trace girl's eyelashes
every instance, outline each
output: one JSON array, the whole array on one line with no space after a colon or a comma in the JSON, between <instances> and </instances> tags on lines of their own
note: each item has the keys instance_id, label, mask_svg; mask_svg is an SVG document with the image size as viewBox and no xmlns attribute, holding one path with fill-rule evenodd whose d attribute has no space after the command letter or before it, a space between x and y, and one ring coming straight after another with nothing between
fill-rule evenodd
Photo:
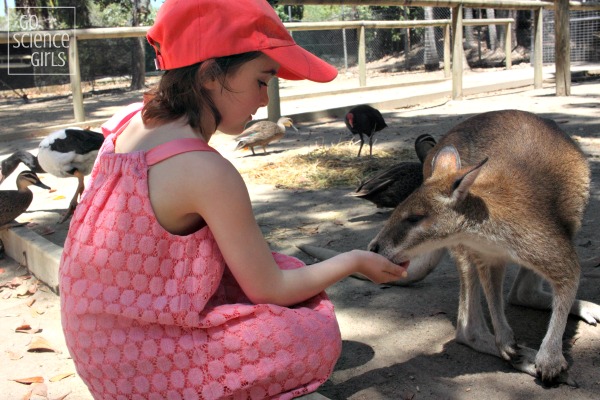
<instances>
[{"instance_id":1,"label":"girl's eyelashes","mask_svg":"<svg viewBox=\"0 0 600 400\"><path fill-rule=\"evenodd\" d=\"M261 80L258 80L258 83L259 87L267 87L268 85L267 83Z\"/></svg>"}]
</instances>

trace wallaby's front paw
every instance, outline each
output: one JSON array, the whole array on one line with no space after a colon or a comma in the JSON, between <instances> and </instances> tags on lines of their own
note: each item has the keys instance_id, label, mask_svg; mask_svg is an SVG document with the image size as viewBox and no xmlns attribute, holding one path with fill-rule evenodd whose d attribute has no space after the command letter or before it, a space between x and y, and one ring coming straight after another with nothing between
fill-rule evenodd
<instances>
[{"instance_id":1,"label":"wallaby's front paw","mask_svg":"<svg viewBox=\"0 0 600 400\"><path fill-rule=\"evenodd\" d=\"M574 313L586 322L591 325L597 326L597 322L600 322L600 305L590 302L577 299L573 307Z\"/></svg>"},{"instance_id":2,"label":"wallaby's front paw","mask_svg":"<svg viewBox=\"0 0 600 400\"><path fill-rule=\"evenodd\" d=\"M537 376L545 385L552 385L560 383L561 372L562 373L567 370L568 364L564 356L561 354L545 352L546 353L539 352L535 360L535 365Z\"/></svg>"}]
</instances>

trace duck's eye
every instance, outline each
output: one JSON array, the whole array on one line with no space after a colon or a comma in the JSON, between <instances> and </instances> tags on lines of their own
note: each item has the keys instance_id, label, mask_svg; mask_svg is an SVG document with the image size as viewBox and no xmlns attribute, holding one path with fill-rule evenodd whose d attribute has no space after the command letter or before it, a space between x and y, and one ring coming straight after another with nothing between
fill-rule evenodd
<instances>
[{"instance_id":1,"label":"duck's eye","mask_svg":"<svg viewBox=\"0 0 600 400\"><path fill-rule=\"evenodd\" d=\"M406 221L411 224L416 224L418 223L425 218L425 215L411 215L404 219Z\"/></svg>"}]
</instances>

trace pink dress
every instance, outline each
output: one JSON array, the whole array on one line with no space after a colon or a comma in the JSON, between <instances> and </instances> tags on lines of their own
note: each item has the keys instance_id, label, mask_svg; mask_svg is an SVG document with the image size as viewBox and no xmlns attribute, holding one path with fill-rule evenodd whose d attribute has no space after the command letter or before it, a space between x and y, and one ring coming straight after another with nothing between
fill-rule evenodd
<instances>
[{"instance_id":1,"label":"pink dress","mask_svg":"<svg viewBox=\"0 0 600 400\"><path fill-rule=\"evenodd\" d=\"M149 199L147 173L150 166L175 154L187 151L216 151L200 140L174 141L145 152L114 154L114 140L120 131L109 135L100 152L87 189L73 216L61 261L60 284L62 323L67 345L78 372L95 399L254 399L271 398L288 399L314 391L329 377L341 351L341 339L332 304L324 293L293 307L282 307L270 304L252 304L244 294L228 269L208 226L188 236L173 235L164 230L155 219ZM302 261L273 252L274 259L283 270L303 267Z\"/></svg>"}]
</instances>

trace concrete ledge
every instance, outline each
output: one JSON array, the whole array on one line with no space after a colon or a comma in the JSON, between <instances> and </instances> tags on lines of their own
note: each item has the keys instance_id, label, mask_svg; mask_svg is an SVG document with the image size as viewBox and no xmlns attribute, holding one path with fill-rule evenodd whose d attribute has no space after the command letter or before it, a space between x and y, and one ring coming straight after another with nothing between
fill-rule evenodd
<instances>
[{"instance_id":1,"label":"concrete ledge","mask_svg":"<svg viewBox=\"0 0 600 400\"><path fill-rule=\"evenodd\" d=\"M6 253L10 257L19 263L27 267L30 272L38 279L48 285L51 290L58 294L59 290L58 275L60 259L62 254L63 248L49 241L26 227L18 227L0 231L0 239L3 241Z\"/></svg>"}]
</instances>

